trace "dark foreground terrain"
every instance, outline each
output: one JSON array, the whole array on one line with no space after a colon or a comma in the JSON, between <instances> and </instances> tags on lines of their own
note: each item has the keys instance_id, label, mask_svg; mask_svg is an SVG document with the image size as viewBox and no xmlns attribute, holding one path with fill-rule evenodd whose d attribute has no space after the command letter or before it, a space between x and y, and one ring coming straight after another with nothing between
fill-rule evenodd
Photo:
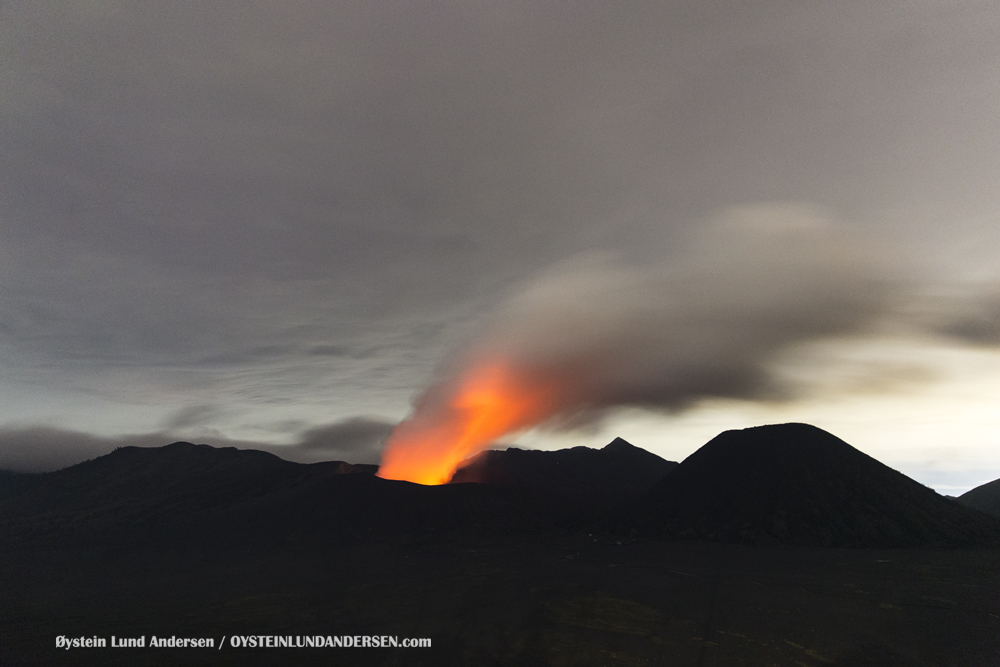
<instances>
[{"instance_id":1,"label":"dark foreground terrain","mask_svg":"<svg viewBox=\"0 0 1000 667\"><path fill-rule=\"evenodd\" d=\"M131 550L127 552L26 550L5 553L0 574L0 665L324 664L373 665L998 665L1000 654L1000 552L993 550L771 548L697 543L645 542L622 544L594 542L585 535L463 543L356 544L350 547L276 548L230 552ZM216 638L231 635L388 635L432 638L432 648L222 649L119 648L56 650L57 635L110 637L167 636Z\"/></svg>"},{"instance_id":2,"label":"dark foreground terrain","mask_svg":"<svg viewBox=\"0 0 1000 667\"><path fill-rule=\"evenodd\" d=\"M370 469L339 462L298 465L266 453L179 443L159 448L126 448L64 470L40 475L0 474L0 665L336 664L349 665L708 665L1000 666L1000 519L941 496L811 425L788 424L725 432L678 465L618 440L602 450L494 453L481 457L473 474L490 481L429 487L374 477ZM429 648L235 648L232 636L381 636L432 640ZM152 636L213 639L212 648L152 648ZM105 639L104 648L56 648L58 637ZM111 638L143 638L144 647L113 648Z\"/></svg>"}]
</instances>

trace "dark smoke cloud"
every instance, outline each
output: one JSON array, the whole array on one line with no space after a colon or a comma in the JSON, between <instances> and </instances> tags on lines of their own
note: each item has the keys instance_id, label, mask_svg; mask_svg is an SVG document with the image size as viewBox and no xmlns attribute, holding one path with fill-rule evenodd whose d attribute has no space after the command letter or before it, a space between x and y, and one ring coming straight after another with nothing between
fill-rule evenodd
<instances>
[{"instance_id":1,"label":"dark smoke cloud","mask_svg":"<svg viewBox=\"0 0 1000 667\"><path fill-rule=\"evenodd\" d=\"M815 209L795 205L775 205L731 209L671 257L640 268L622 266L608 256L582 257L546 274L500 309L482 335L458 355L444 382L479 360L501 357L524 372L558 378L569 393L560 416L571 423L592 418L608 407L634 405L678 411L707 398L760 399L791 398L791 387L783 385L770 370L781 354L796 346L821 339L867 333L890 310L904 283L902 266ZM433 388L427 396L441 393L441 386Z\"/></svg>"}]
</instances>

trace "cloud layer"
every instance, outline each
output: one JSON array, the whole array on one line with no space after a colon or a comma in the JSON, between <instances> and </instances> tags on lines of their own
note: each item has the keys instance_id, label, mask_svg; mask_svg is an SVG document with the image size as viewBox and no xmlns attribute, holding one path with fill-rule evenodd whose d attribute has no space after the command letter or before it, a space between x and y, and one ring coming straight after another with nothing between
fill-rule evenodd
<instances>
[{"instance_id":1,"label":"cloud layer","mask_svg":"<svg viewBox=\"0 0 1000 667\"><path fill-rule=\"evenodd\" d=\"M717 211L756 202L799 201L833 211L860 234L938 261L940 282L994 263L1000 245L998 124L1000 21L990 5L894 1L863 4L633 1L626 6L512 0L498 4L435 1L319 3L173 2L157 6L109 0L0 4L0 351L0 424L42 423L96 433L157 432L174 416L237 439L264 440L277 424L295 423L281 438L354 415L404 416L413 395L434 380L434 368L484 319L506 307L515 326L479 340L563 363L581 350L550 353L551 343L517 343L522 337L557 329L532 313L589 289L600 306L553 317L594 316L594 322L574 329L614 382L594 403L647 402L672 409L699 395L771 396L766 360L800 339L854 331L881 302L877 285L871 303L805 280L805 292L830 301L826 310L793 307L776 274L749 271L760 296L742 288L739 262L699 269L679 253ZM966 306L927 306L929 328L988 344L996 338L995 274ZM605 350L617 321L629 322L635 356ZM676 379L642 378L636 359L650 357ZM728 283L744 303L770 309L759 322L719 290ZM728 348L733 326L745 326L750 346L743 357ZM665 321L659 295L705 339ZM866 290L861 279L818 264L819 273ZM542 281L504 307L504 296L539 274ZM213 413L177 412L202 403L217 406ZM655 341L675 344L675 352L651 353ZM657 303L648 319L638 314L646 297ZM722 350L711 370L709 349ZM740 251L712 241L718 252Z\"/></svg>"}]
</instances>

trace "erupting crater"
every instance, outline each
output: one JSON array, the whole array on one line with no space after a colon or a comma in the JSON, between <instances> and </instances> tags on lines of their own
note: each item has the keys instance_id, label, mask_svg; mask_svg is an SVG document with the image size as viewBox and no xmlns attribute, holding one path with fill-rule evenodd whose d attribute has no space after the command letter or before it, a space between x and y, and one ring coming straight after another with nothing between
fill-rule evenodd
<instances>
[{"instance_id":1,"label":"erupting crater","mask_svg":"<svg viewBox=\"0 0 1000 667\"><path fill-rule=\"evenodd\" d=\"M531 378L506 364L496 361L474 365L453 382L440 388L435 396L425 395L411 418L398 425L388 440L377 476L387 479L402 480L428 485L447 484L460 462L486 448L500 437L528 429L557 412L559 391L554 383Z\"/></svg>"}]
</instances>

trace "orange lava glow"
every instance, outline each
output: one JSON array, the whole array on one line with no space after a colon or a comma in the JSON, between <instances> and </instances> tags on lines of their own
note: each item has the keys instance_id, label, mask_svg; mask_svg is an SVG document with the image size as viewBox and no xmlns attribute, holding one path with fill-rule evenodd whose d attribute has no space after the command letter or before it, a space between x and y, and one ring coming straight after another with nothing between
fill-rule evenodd
<instances>
[{"instance_id":1,"label":"orange lava glow","mask_svg":"<svg viewBox=\"0 0 1000 667\"><path fill-rule=\"evenodd\" d=\"M435 407L417 411L414 416L397 427L388 440L378 473L379 477L431 485L447 483L460 463L468 457L486 448L498 438L533 426L554 412L554 392L538 383L528 381L500 362L478 365L462 376L443 402Z\"/></svg>"}]
</instances>

